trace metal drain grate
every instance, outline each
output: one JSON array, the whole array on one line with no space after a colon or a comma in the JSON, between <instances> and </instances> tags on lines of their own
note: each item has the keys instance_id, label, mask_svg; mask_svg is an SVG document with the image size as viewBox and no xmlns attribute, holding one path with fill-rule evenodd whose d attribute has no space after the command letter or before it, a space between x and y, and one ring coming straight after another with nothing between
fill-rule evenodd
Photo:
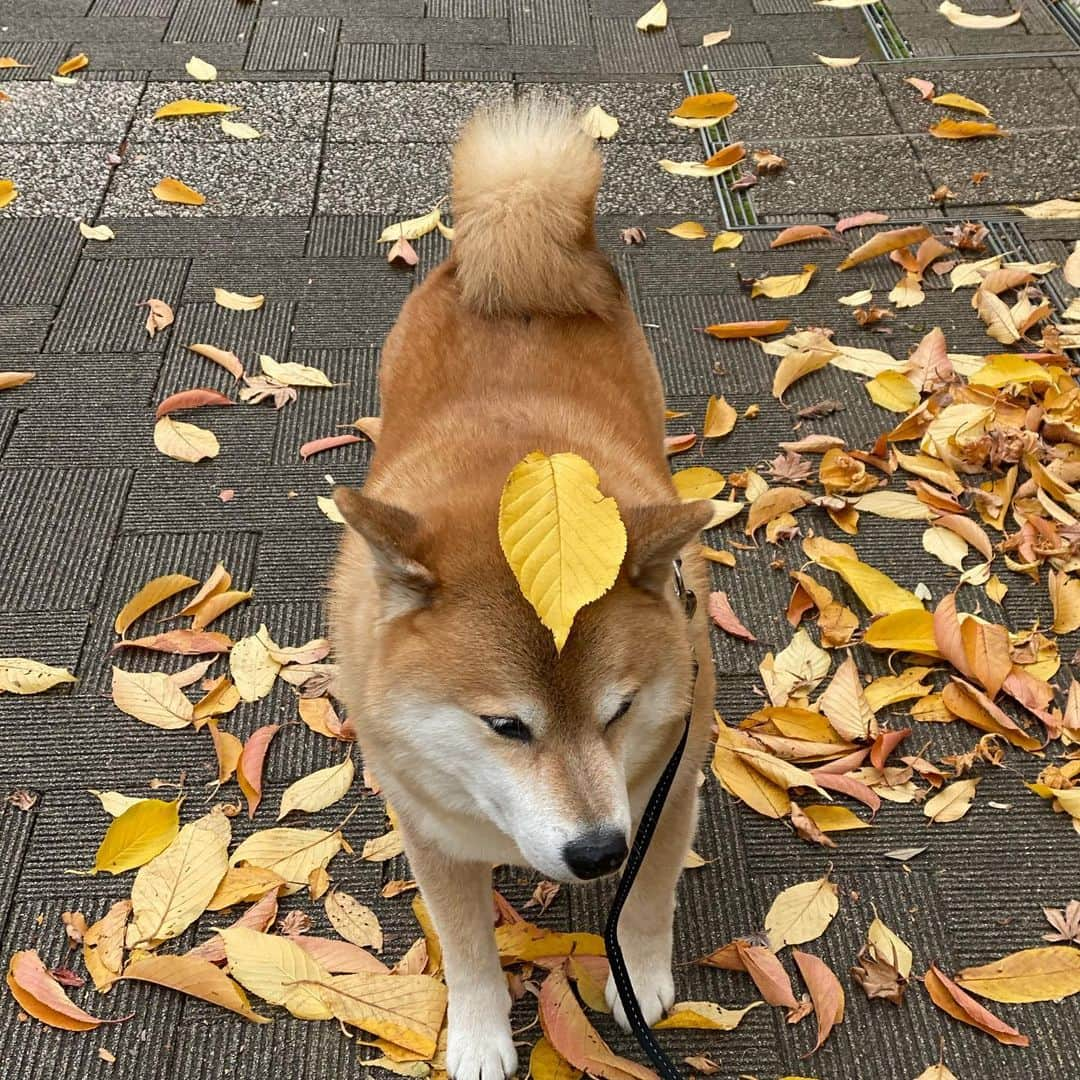
<instances>
[{"instance_id":1,"label":"metal drain grate","mask_svg":"<svg viewBox=\"0 0 1080 1080\"><path fill-rule=\"evenodd\" d=\"M1076 44L1080 46L1080 2L1076 0L1044 0L1044 4L1052 16L1059 24L1066 35Z\"/></svg>"},{"instance_id":2,"label":"metal drain grate","mask_svg":"<svg viewBox=\"0 0 1080 1080\"><path fill-rule=\"evenodd\" d=\"M883 59L892 60L908 59L914 56L911 46L895 22L886 5L879 0L879 2L862 6L861 11L868 24Z\"/></svg>"},{"instance_id":3,"label":"metal drain grate","mask_svg":"<svg viewBox=\"0 0 1080 1080\"><path fill-rule=\"evenodd\" d=\"M747 227L758 224L749 190L733 189L734 178L733 170L711 178L718 199L725 225L729 228ZM730 143L730 135L726 122L722 120L717 124L700 130L706 159ZM689 94L703 94L717 92L718 88L710 71L684 71L684 80Z\"/></svg>"}]
</instances>

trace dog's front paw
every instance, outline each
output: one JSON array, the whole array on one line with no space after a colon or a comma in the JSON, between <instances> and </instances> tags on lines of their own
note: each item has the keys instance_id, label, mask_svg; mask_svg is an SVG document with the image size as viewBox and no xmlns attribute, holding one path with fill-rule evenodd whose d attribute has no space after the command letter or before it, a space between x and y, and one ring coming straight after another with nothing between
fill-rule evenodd
<instances>
[{"instance_id":1,"label":"dog's front paw","mask_svg":"<svg viewBox=\"0 0 1080 1080\"><path fill-rule=\"evenodd\" d=\"M624 957L638 1003L646 1023L650 1027L655 1024L674 1003L675 993L670 950L659 943L642 942L635 945L628 943L624 947ZM631 1030L614 981L614 977L609 975L605 995L615 1021L625 1031Z\"/></svg>"},{"instance_id":2,"label":"dog's front paw","mask_svg":"<svg viewBox=\"0 0 1080 1080\"><path fill-rule=\"evenodd\" d=\"M504 1016L493 1015L490 1009L457 1011L450 1017L447 1036L447 1070L451 1080L503 1080L514 1075L517 1069L517 1056L508 1019Z\"/></svg>"}]
</instances>

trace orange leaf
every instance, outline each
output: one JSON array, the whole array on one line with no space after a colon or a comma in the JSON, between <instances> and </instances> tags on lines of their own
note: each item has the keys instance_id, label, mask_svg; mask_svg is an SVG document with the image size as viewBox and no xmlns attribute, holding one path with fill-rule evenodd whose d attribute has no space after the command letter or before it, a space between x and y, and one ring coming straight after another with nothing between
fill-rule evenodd
<instances>
[{"instance_id":1,"label":"orange leaf","mask_svg":"<svg viewBox=\"0 0 1080 1080\"><path fill-rule=\"evenodd\" d=\"M777 248L791 244L814 239L828 239L832 235L830 230L820 225L807 224L794 226L782 230L770 243L770 248Z\"/></svg>"},{"instance_id":2,"label":"orange leaf","mask_svg":"<svg viewBox=\"0 0 1080 1080\"><path fill-rule=\"evenodd\" d=\"M152 193L159 201L199 206L206 202L205 196L174 177L165 177L152 189Z\"/></svg>"},{"instance_id":3,"label":"orange leaf","mask_svg":"<svg viewBox=\"0 0 1080 1080\"><path fill-rule=\"evenodd\" d=\"M868 225L883 223L889 221L889 214L878 212L869 211L843 218L838 221L835 227L836 233L841 234L852 228Z\"/></svg>"},{"instance_id":4,"label":"orange leaf","mask_svg":"<svg viewBox=\"0 0 1080 1080\"><path fill-rule=\"evenodd\" d=\"M957 120L950 118L945 118L930 127L928 132L936 138L953 140L995 136L1003 136L1007 134L996 123L988 121Z\"/></svg>"},{"instance_id":5,"label":"orange leaf","mask_svg":"<svg viewBox=\"0 0 1080 1080\"><path fill-rule=\"evenodd\" d=\"M90 1015L69 999L62 987L47 970L35 950L23 950L12 955L6 981L14 997L24 1012L51 1026L71 1031L85 1031L94 1029L103 1023L117 1023L122 1021L107 1021Z\"/></svg>"},{"instance_id":6,"label":"orange leaf","mask_svg":"<svg viewBox=\"0 0 1080 1080\"><path fill-rule=\"evenodd\" d=\"M788 319L756 321L716 324L705 327L705 332L716 338L723 340L763 337L782 333L787 330L791 323Z\"/></svg>"},{"instance_id":7,"label":"orange leaf","mask_svg":"<svg viewBox=\"0 0 1080 1080\"><path fill-rule=\"evenodd\" d=\"M987 1033L1001 1043L1026 1047L1030 1044L1028 1037L995 1016L940 971L936 965L932 965L924 977L924 984L934 1003L952 1017Z\"/></svg>"},{"instance_id":8,"label":"orange leaf","mask_svg":"<svg viewBox=\"0 0 1080 1080\"><path fill-rule=\"evenodd\" d=\"M60 64L57 69L57 74L62 77L67 76L88 66L89 62L88 55L81 53L71 57Z\"/></svg>"},{"instance_id":9,"label":"orange leaf","mask_svg":"<svg viewBox=\"0 0 1080 1080\"><path fill-rule=\"evenodd\" d=\"M855 249L838 265L837 270L841 272L868 260L901 248L914 243L920 243L931 235L930 231L924 224L885 231L877 234Z\"/></svg>"},{"instance_id":10,"label":"orange leaf","mask_svg":"<svg viewBox=\"0 0 1080 1080\"><path fill-rule=\"evenodd\" d=\"M703 164L707 167L717 167L722 168L731 166L743 160L746 155L745 148L741 142L736 142L722 148L710 156Z\"/></svg>"},{"instance_id":11,"label":"orange leaf","mask_svg":"<svg viewBox=\"0 0 1080 1080\"><path fill-rule=\"evenodd\" d=\"M793 948L792 956L809 991L817 1018L818 1033L816 1045L801 1057L806 1058L821 1048L835 1025L841 1023L844 1017L845 1001L844 991L837 977L824 961L817 957Z\"/></svg>"},{"instance_id":12,"label":"orange leaf","mask_svg":"<svg viewBox=\"0 0 1080 1080\"><path fill-rule=\"evenodd\" d=\"M732 609L726 593L722 591L718 591L709 593L708 604L708 614L716 625L733 636L752 642L758 641L755 635L744 626Z\"/></svg>"},{"instance_id":13,"label":"orange leaf","mask_svg":"<svg viewBox=\"0 0 1080 1080\"><path fill-rule=\"evenodd\" d=\"M316 454L350 444L361 442L360 436L349 434L341 434L321 438L309 441L302 445L299 452L302 459L306 460Z\"/></svg>"},{"instance_id":14,"label":"orange leaf","mask_svg":"<svg viewBox=\"0 0 1080 1080\"><path fill-rule=\"evenodd\" d=\"M243 750L243 744L238 738L230 733L221 731L215 719L211 719L208 724L218 761L218 784L224 784L232 777L238 766Z\"/></svg>"},{"instance_id":15,"label":"orange leaf","mask_svg":"<svg viewBox=\"0 0 1080 1080\"><path fill-rule=\"evenodd\" d=\"M752 945L740 940L735 945L740 960L766 1002L771 1005L797 1009L798 1003L793 992L789 977L778 958L768 948Z\"/></svg>"},{"instance_id":16,"label":"orange leaf","mask_svg":"<svg viewBox=\"0 0 1080 1080\"><path fill-rule=\"evenodd\" d=\"M1012 667L1012 661L1008 634L1004 627L994 624L984 624L972 617L961 624L961 640L972 674L982 686L991 700L996 697Z\"/></svg>"},{"instance_id":17,"label":"orange leaf","mask_svg":"<svg viewBox=\"0 0 1080 1080\"><path fill-rule=\"evenodd\" d=\"M236 404L233 400L217 391L207 388L197 388L192 390L181 391L169 396L158 405L156 412L157 420L176 411L198 408L209 405L232 405Z\"/></svg>"},{"instance_id":18,"label":"orange leaf","mask_svg":"<svg viewBox=\"0 0 1080 1080\"><path fill-rule=\"evenodd\" d=\"M749 511L746 532L750 536L760 527L784 513L788 513L806 506L811 500L806 493L796 488L786 487L770 488L757 498L752 504Z\"/></svg>"},{"instance_id":19,"label":"orange leaf","mask_svg":"<svg viewBox=\"0 0 1080 1080\"><path fill-rule=\"evenodd\" d=\"M942 690L942 701L949 711L980 730L999 735L1012 745L1030 752L1040 749L1043 745L1042 741L1030 735L1021 728L983 693L962 680L953 679Z\"/></svg>"},{"instance_id":20,"label":"orange leaf","mask_svg":"<svg viewBox=\"0 0 1080 1080\"><path fill-rule=\"evenodd\" d=\"M264 725L251 734L245 744L238 764L237 781L248 802L249 818L253 818L261 798L264 762L270 743L279 729L279 725Z\"/></svg>"},{"instance_id":21,"label":"orange leaf","mask_svg":"<svg viewBox=\"0 0 1080 1080\"><path fill-rule=\"evenodd\" d=\"M737 98L728 92L717 92L687 96L671 116L687 119L721 119L733 113L737 107Z\"/></svg>"},{"instance_id":22,"label":"orange leaf","mask_svg":"<svg viewBox=\"0 0 1080 1080\"><path fill-rule=\"evenodd\" d=\"M113 651L124 648L134 647L178 655L199 655L228 652L234 643L226 634L190 629L178 629L137 639L124 639L116 644Z\"/></svg>"}]
</instances>

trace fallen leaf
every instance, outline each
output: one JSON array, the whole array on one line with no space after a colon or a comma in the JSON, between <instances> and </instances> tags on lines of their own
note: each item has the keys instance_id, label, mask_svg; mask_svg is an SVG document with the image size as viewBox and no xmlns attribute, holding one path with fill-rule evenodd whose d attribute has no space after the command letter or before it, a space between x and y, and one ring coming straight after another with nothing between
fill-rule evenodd
<instances>
[{"instance_id":1,"label":"fallen leaf","mask_svg":"<svg viewBox=\"0 0 1080 1080\"><path fill-rule=\"evenodd\" d=\"M711 32L703 34L702 43L702 47L711 47L729 39L732 34L732 30L729 26L728 30Z\"/></svg>"},{"instance_id":2,"label":"fallen leaf","mask_svg":"<svg viewBox=\"0 0 1080 1080\"><path fill-rule=\"evenodd\" d=\"M670 116L686 119L723 119L735 111L737 107L737 100L734 95L723 91L686 96Z\"/></svg>"},{"instance_id":3,"label":"fallen leaf","mask_svg":"<svg viewBox=\"0 0 1080 1080\"><path fill-rule=\"evenodd\" d=\"M205 205L206 197L178 179L171 177L165 177L152 188L152 193L159 201L198 206Z\"/></svg>"},{"instance_id":4,"label":"fallen leaf","mask_svg":"<svg viewBox=\"0 0 1080 1080\"><path fill-rule=\"evenodd\" d=\"M221 288L215 287L213 291L215 302L220 306L229 310L238 311L252 311L260 309L265 304L265 297L261 294L250 296L240 294ZM262 370L266 371L265 365Z\"/></svg>"},{"instance_id":5,"label":"fallen leaf","mask_svg":"<svg viewBox=\"0 0 1080 1080\"><path fill-rule=\"evenodd\" d=\"M926 802L923 807L923 814L933 822L953 822L965 816L970 809L980 778L972 778L957 781L948 785Z\"/></svg>"},{"instance_id":6,"label":"fallen leaf","mask_svg":"<svg viewBox=\"0 0 1080 1080\"><path fill-rule=\"evenodd\" d=\"M665 0L660 0L635 21L636 29L643 32L663 29L667 26L668 16L668 10Z\"/></svg>"},{"instance_id":7,"label":"fallen leaf","mask_svg":"<svg viewBox=\"0 0 1080 1080\"><path fill-rule=\"evenodd\" d=\"M1054 199L1035 204L1027 207L1018 207L1021 213L1030 218L1041 220L1059 220L1080 218L1080 201L1073 201L1062 199Z\"/></svg>"},{"instance_id":8,"label":"fallen leaf","mask_svg":"<svg viewBox=\"0 0 1080 1080\"><path fill-rule=\"evenodd\" d=\"M197 343L186 346L189 350L221 366L238 380L244 375L244 368L238 357L233 353L207 344Z\"/></svg>"},{"instance_id":9,"label":"fallen leaf","mask_svg":"<svg viewBox=\"0 0 1080 1080\"><path fill-rule=\"evenodd\" d=\"M784 298L798 296L805 291L817 270L817 266L813 264L805 264L801 273L785 275L777 275L755 280L752 285L751 292L751 297L765 296L769 298Z\"/></svg>"},{"instance_id":10,"label":"fallen leaf","mask_svg":"<svg viewBox=\"0 0 1080 1080\"><path fill-rule=\"evenodd\" d=\"M231 120L223 115L219 122L219 126L223 133L232 138L243 140L252 140L261 138L262 134L259 130L245 123Z\"/></svg>"},{"instance_id":11,"label":"fallen leaf","mask_svg":"<svg viewBox=\"0 0 1080 1080\"><path fill-rule=\"evenodd\" d=\"M722 397L718 399L713 395L709 399L707 404L703 428L703 438L717 438L725 436L732 431L737 420L737 411Z\"/></svg>"},{"instance_id":12,"label":"fallen leaf","mask_svg":"<svg viewBox=\"0 0 1080 1080\"><path fill-rule=\"evenodd\" d=\"M657 230L667 233L681 239L690 240L704 239L708 236L708 232L704 226L698 222L686 220L668 228L661 228Z\"/></svg>"},{"instance_id":13,"label":"fallen leaf","mask_svg":"<svg viewBox=\"0 0 1080 1080\"><path fill-rule=\"evenodd\" d=\"M692 1029L722 1031L734 1030L749 1011L765 1003L758 1000L740 1009L728 1009L708 1001L686 1001L673 1004L667 1016L653 1025L654 1030L669 1029Z\"/></svg>"},{"instance_id":14,"label":"fallen leaf","mask_svg":"<svg viewBox=\"0 0 1080 1080\"><path fill-rule=\"evenodd\" d=\"M76 677L65 668L51 666L32 659L19 657L0 657L0 693L12 693L20 695L30 695L44 692L60 684L77 682Z\"/></svg>"},{"instance_id":15,"label":"fallen leaf","mask_svg":"<svg viewBox=\"0 0 1080 1080\"><path fill-rule=\"evenodd\" d=\"M219 812L211 812L185 825L165 850L141 867L132 886L132 928L128 944L147 948L176 937L193 924L206 909L228 867L228 847L231 837L229 819Z\"/></svg>"},{"instance_id":16,"label":"fallen leaf","mask_svg":"<svg viewBox=\"0 0 1080 1080\"><path fill-rule=\"evenodd\" d=\"M331 974L357 974L365 972L388 974L389 970L384 963L363 949L349 942L305 935L289 936L293 942L312 957Z\"/></svg>"},{"instance_id":17,"label":"fallen leaf","mask_svg":"<svg viewBox=\"0 0 1080 1080\"><path fill-rule=\"evenodd\" d=\"M91 1015L71 1001L60 984L49 973L35 950L22 950L12 955L7 976L7 984L14 998L24 1012L50 1026L70 1031L86 1031L96 1029L100 1024L111 1022Z\"/></svg>"},{"instance_id":18,"label":"fallen leaf","mask_svg":"<svg viewBox=\"0 0 1080 1080\"><path fill-rule=\"evenodd\" d=\"M377 952L383 949L383 934L378 918L374 912L347 893L332 891L327 896L325 902L325 910L330 922L341 937L355 946L372 948Z\"/></svg>"},{"instance_id":19,"label":"fallen leaf","mask_svg":"<svg viewBox=\"0 0 1080 1080\"><path fill-rule=\"evenodd\" d=\"M996 123L987 121L956 120L951 118L945 118L932 125L929 129L929 133L933 136L940 139L965 139L992 136L1002 136L1006 134Z\"/></svg>"},{"instance_id":20,"label":"fallen leaf","mask_svg":"<svg viewBox=\"0 0 1080 1080\"><path fill-rule=\"evenodd\" d=\"M216 80L218 74L216 67L212 64L197 57L193 56L185 63L185 70L191 77L199 81L207 82Z\"/></svg>"},{"instance_id":21,"label":"fallen leaf","mask_svg":"<svg viewBox=\"0 0 1080 1080\"><path fill-rule=\"evenodd\" d=\"M725 340L765 337L781 333L787 330L791 323L786 319L716 324L705 327L705 332L718 339Z\"/></svg>"},{"instance_id":22,"label":"fallen leaf","mask_svg":"<svg viewBox=\"0 0 1080 1080\"><path fill-rule=\"evenodd\" d=\"M845 1001L844 991L837 977L824 961L813 955L794 949L792 956L809 991L817 1019L817 1040L815 1045L803 1058L807 1057L821 1048L835 1025L841 1023L844 1017Z\"/></svg>"},{"instance_id":23,"label":"fallen leaf","mask_svg":"<svg viewBox=\"0 0 1080 1080\"><path fill-rule=\"evenodd\" d=\"M65 77L88 66L89 62L89 57L84 53L80 53L69 58L61 63L56 70L56 74L62 77Z\"/></svg>"},{"instance_id":24,"label":"fallen leaf","mask_svg":"<svg viewBox=\"0 0 1080 1080\"><path fill-rule=\"evenodd\" d=\"M238 111L241 107L237 105L183 98L166 104L158 108L153 115L153 119L173 118L228 113Z\"/></svg>"},{"instance_id":25,"label":"fallen leaf","mask_svg":"<svg viewBox=\"0 0 1080 1080\"><path fill-rule=\"evenodd\" d=\"M183 462L194 463L217 456L220 450L220 444L212 431L187 422L175 421L169 415L157 420L154 429L154 445L164 455Z\"/></svg>"},{"instance_id":26,"label":"fallen leaf","mask_svg":"<svg viewBox=\"0 0 1080 1080\"><path fill-rule=\"evenodd\" d=\"M246 739L237 767L237 781L247 801L249 819L253 818L256 810L261 800L265 759L270 744L279 729L280 725L271 724L259 727Z\"/></svg>"},{"instance_id":27,"label":"fallen leaf","mask_svg":"<svg viewBox=\"0 0 1080 1080\"><path fill-rule=\"evenodd\" d=\"M32 372L8 372L0 371L0 390L12 389L30 382L36 375ZM0 201L0 206L5 205Z\"/></svg>"},{"instance_id":28,"label":"fallen leaf","mask_svg":"<svg viewBox=\"0 0 1080 1080\"><path fill-rule=\"evenodd\" d=\"M192 629L179 629L136 639L123 639L113 648L139 648L178 655L202 655L210 653L224 653L229 651L233 644L232 640L223 634Z\"/></svg>"},{"instance_id":29,"label":"fallen leaf","mask_svg":"<svg viewBox=\"0 0 1080 1080\"><path fill-rule=\"evenodd\" d=\"M179 803L154 799L141 799L111 822L99 847L95 859L94 871L116 875L145 864L166 849L178 834Z\"/></svg>"},{"instance_id":30,"label":"fallen leaf","mask_svg":"<svg viewBox=\"0 0 1080 1080\"><path fill-rule=\"evenodd\" d=\"M1022 11L1013 12L1006 16L980 15L967 13L958 5L948 0L944 0L936 10L947 18L949 22L958 27L969 29L999 29L1017 22L1022 16Z\"/></svg>"},{"instance_id":31,"label":"fallen leaf","mask_svg":"<svg viewBox=\"0 0 1080 1080\"><path fill-rule=\"evenodd\" d=\"M358 443L362 441L359 436L348 434L324 437L306 442L300 448L300 457L305 461L316 454L348 445Z\"/></svg>"},{"instance_id":32,"label":"fallen leaf","mask_svg":"<svg viewBox=\"0 0 1080 1080\"><path fill-rule=\"evenodd\" d=\"M617 118L608 113L599 105L594 105L581 116L580 123L583 130L592 138L608 140L614 137L620 128Z\"/></svg>"},{"instance_id":33,"label":"fallen leaf","mask_svg":"<svg viewBox=\"0 0 1080 1080\"><path fill-rule=\"evenodd\" d=\"M169 730L174 730L187 727L193 719L193 706L176 685L166 674L155 672L129 672L113 666L112 697L117 707L129 715L150 725Z\"/></svg>"},{"instance_id":34,"label":"fallen leaf","mask_svg":"<svg viewBox=\"0 0 1080 1080\"><path fill-rule=\"evenodd\" d=\"M132 963L124 970L122 978L150 983L169 988L229 1010L257 1023L269 1023L270 1019L255 1013L241 987L207 959L191 955L161 955L144 957Z\"/></svg>"},{"instance_id":35,"label":"fallen leaf","mask_svg":"<svg viewBox=\"0 0 1080 1080\"><path fill-rule=\"evenodd\" d=\"M873 710L865 695L856 665L849 654L838 668L828 686L818 699L818 705L835 731L843 738L850 741L864 741L874 739L879 731Z\"/></svg>"},{"instance_id":36,"label":"fallen leaf","mask_svg":"<svg viewBox=\"0 0 1080 1080\"><path fill-rule=\"evenodd\" d=\"M7 207L19 194L19 189L16 188L12 180L7 178L0 179L0 208Z\"/></svg>"},{"instance_id":37,"label":"fallen leaf","mask_svg":"<svg viewBox=\"0 0 1080 1080\"><path fill-rule=\"evenodd\" d=\"M869 211L840 219L835 226L835 230L839 235L852 228L863 226L883 223L889 221L889 215L881 212Z\"/></svg>"},{"instance_id":38,"label":"fallen leaf","mask_svg":"<svg viewBox=\"0 0 1080 1080\"><path fill-rule=\"evenodd\" d=\"M109 226L102 224L91 227L84 222L80 221L78 226L80 233L85 239L102 242L110 241L115 238L115 234Z\"/></svg>"},{"instance_id":39,"label":"fallen leaf","mask_svg":"<svg viewBox=\"0 0 1080 1080\"><path fill-rule=\"evenodd\" d=\"M742 243L744 238L742 233L731 231L722 231L713 238L712 247L713 252L724 250L731 250L739 247Z\"/></svg>"},{"instance_id":40,"label":"fallen leaf","mask_svg":"<svg viewBox=\"0 0 1080 1080\"><path fill-rule=\"evenodd\" d=\"M665 158L658 161L659 166L666 172L673 175L695 178L706 178L718 176L734 167L735 162L719 164L710 164L706 162L686 161L677 161Z\"/></svg>"},{"instance_id":41,"label":"fallen leaf","mask_svg":"<svg viewBox=\"0 0 1080 1080\"><path fill-rule=\"evenodd\" d=\"M820 225L798 225L786 228L776 235L770 244L770 248L777 248L791 244L816 239L829 239L832 234L830 230Z\"/></svg>"},{"instance_id":42,"label":"fallen leaf","mask_svg":"<svg viewBox=\"0 0 1080 1080\"><path fill-rule=\"evenodd\" d=\"M271 379L286 386L299 387L329 387L333 385L325 373L314 367L292 362L280 363L270 356L260 353L259 360L262 372Z\"/></svg>"},{"instance_id":43,"label":"fallen leaf","mask_svg":"<svg viewBox=\"0 0 1080 1080\"><path fill-rule=\"evenodd\" d=\"M290 785L283 794L277 820L280 820L292 811L315 813L337 802L346 795L352 784L354 773L354 768L351 757L346 757L340 764L313 772Z\"/></svg>"},{"instance_id":44,"label":"fallen leaf","mask_svg":"<svg viewBox=\"0 0 1080 1080\"><path fill-rule=\"evenodd\" d=\"M282 666L270 653L276 647L264 623L255 634L242 638L235 643L230 654L230 673L242 699L249 702L259 700L266 696L273 688L276 677Z\"/></svg>"},{"instance_id":45,"label":"fallen leaf","mask_svg":"<svg viewBox=\"0 0 1080 1080\"><path fill-rule=\"evenodd\" d=\"M913 244L920 243L930 237L930 231L925 225L919 225L890 230L878 233L849 253L837 267L838 272L847 270L868 260Z\"/></svg>"},{"instance_id":46,"label":"fallen leaf","mask_svg":"<svg viewBox=\"0 0 1080 1080\"><path fill-rule=\"evenodd\" d=\"M826 877L817 880L801 883L784 890L775 898L765 918L765 926L770 948L775 953L788 944L799 944L816 939L823 933L839 909L838 888Z\"/></svg>"},{"instance_id":47,"label":"fallen leaf","mask_svg":"<svg viewBox=\"0 0 1080 1080\"><path fill-rule=\"evenodd\" d=\"M990 1035L1001 1043L1020 1046L1029 1046L1029 1038L997 1018L940 971L935 965L931 965L924 978L924 984L934 1003L940 1008L954 1018L979 1029Z\"/></svg>"},{"instance_id":48,"label":"fallen leaf","mask_svg":"<svg viewBox=\"0 0 1080 1080\"><path fill-rule=\"evenodd\" d=\"M394 223L385 227L378 238L377 243L392 243L400 239L415 240L436 229L441 224L441 211L438 205L426 213L418 217Z\"/></svg>"},{"instance_id":49,"label":"fallen leaf","mask_svg":"<svg viewBox=\"0 0 1080 1080\"><path fill-rule=\"evenodd\" d=\"M718 591L709 593L708 604L708 613L714 624L733 636L755 643L758 639L741 622L732 609L726 593Z\"/></svg>"},{"instance_id":50,"label":"fallen leaf","mask_svg":"<svg viewBox=\"0 0 1080 1080\"><path fill-rule=\"evenodd\" d=\"M862 56L848 57L829 57L815 52L812 54L822 65L832 68L846 68L856 66L860 61Z\"/></svg>"},{"instance_id":51,"label":"fallen leaf","mask_svg":"<svg viewBox=\"0 0 1080 1080\"><path fill-rule=\"evenodd\" d=\"M739 940L735 942L736 959L741 969L748 973L766 1003L775 1006L796 1009L799 1004L794 995L788 975L777 957L768 949Z\"/></svg>"},{"instance_id":52,"label":"fallen leaf","mask_svg":"<svg viewBox=\"0 0 1080 1080\"><path fill-rule=\"evenodd\" d=\"M146 327L149 337L153 338L156 334L173 323L174 315L172 308L162 300L155 298L150 298L138 306L145 306L149 309L146 321Z\"/></svg>"},{"instance_id":53,"label":"fallen leaf","mask_svg":"<svg viewBox=\"0 0 1080 1080\"><path fill-rule=\"evenodd\" d=\"M241 843L232 854L230 861L232 867L245 863L271 870L281 876L286 882L285 893L290 894L306 887L311 873L317 867L326 867L342 846L341 832L324 830L277 827L254 833Z\"/></svg>"},{"instance_id":54,"label":"fallen leaf","mask_svg":"<svg viewBox=\"0 0 1080 1080\"><path fill-rule=\"evenodd\" d=\"M947 93L930 99L932 104L973 112L986 117L990 117L990 109L983 105L971 99L954 93Z\"/></svg>"}]
</instances>

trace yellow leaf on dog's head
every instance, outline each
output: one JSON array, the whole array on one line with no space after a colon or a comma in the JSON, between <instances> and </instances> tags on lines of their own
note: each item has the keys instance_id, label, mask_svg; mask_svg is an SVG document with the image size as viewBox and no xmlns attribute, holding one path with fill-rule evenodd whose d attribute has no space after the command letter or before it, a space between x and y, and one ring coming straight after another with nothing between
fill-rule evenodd
<instances>
[{"instance_id":1,"label":"yellow leaf on dog's head","mask_svg":"<svg viewBox=\"0 0 1080 1080\"><path fill-rule=\"evenodd\" d=\"M94 871L107 872L115 875L147 863L170 845L178 833L179 803L144 798L112 821L96 854Z\"/></svg>"},{"instance_id":2,"label":"yellow leaf on dog's head","mask_svg":"<svg viewBox=\"0 0 1080 1080\"><path fill-rule=\"evenodd\" d=\"M799 944L813 940L822 934L839 910L838 891L837 886L826 878L801 883L784 890L774 900L765 918L765 929L768 936L770 949L775 953L788 944Z\"/></svg>"},{"instance_id":3,"label":"yellow leaf on dog's head","mask_svg":"<svg viewBox=\"0 0 1080 1080\"><path fill-rule=\"evenodd\" d=\"M167 177L160 181L152 190L152 194L161 201L198 206L205 204L206 200L204 195L175 178Z\"/></svg>"},{"instance_id":4,"label":"yellow leaf on dog's head","mask_svg":"<svg viewBox=\"0 0 1080 1080\"><path fill-rule=\"evenodd\" d=\"M64 668L54 667L28 658L16 657L0 657L0 693L12 693L22 695L41 693L59 684L77 682L76 677Z\"/></svg>"},{"instance_id":5,"label":"yellow leaf on dog's head","mask_svg":"<svg viewBox=\"0 0 1080 1080\"><path fill-rule=\"evenodd\" d=\"M154 112L153 119L209 115L239 111L240 106L185 98L177 100L162 106Z\"/></svg>"},{"instance_id":6,"label":"yellow leaf on dog's head","mask_svg":"<svg viewBox=\"0 0 1080 1080\"><path fill-rule=\"evenodd\" d=\"M597 473L588 462L571 452L549 456L534 450L511 471L501 494L498 525L501 548L526 598L554 636L557 652L562 650L578 610L606 593L615 581L627 550L627 534L614 499L602 494Z\"/></svg>"},{"instance_id":7,"label":"yellow leaf on dog's head","mask_svg":"<svg viewBox=\"0 0 1080 1080\"><path fill-rule=\"evenodd\" d=\"M257 310L264 305L265 297L261 294L250 296L236 293L216 286L213 291L215 302L220 306L227 309L237 311L250 311Z\"/></svg>"},{"instance_id":8,"label":"yellow leaf on dog's head","mask_svg":"<svg viewBox=\"0 0 1080 1080\"><path fill-rule=\"evenodd\" d=\"M643 32L663 29L667 26L668 16L668 10L665 0L660 0L635 21L636 29Z\"/></svg>"}]
</instances>

